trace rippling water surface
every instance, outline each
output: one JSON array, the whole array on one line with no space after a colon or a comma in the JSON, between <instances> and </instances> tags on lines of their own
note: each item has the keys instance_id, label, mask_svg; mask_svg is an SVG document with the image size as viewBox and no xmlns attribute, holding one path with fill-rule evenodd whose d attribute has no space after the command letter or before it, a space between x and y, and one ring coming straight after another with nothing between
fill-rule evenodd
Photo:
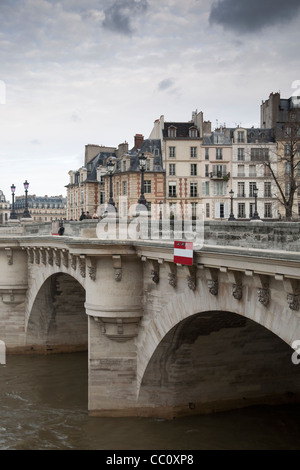
<instances>
[{"instance_id":1,"label":"rippling water surface","mask_svg":"<svg viewBox=\"0 0 300 470\"><path fill-rule=\"evenodd\" d=\"M170 421L145 418L101 418L89 417L87 411L87 354L82 353L48 356L7 356L7 364L0 367L0 450L54 450L58 449L91 450L159 450L246 449L300 449L300 405L256 407L217 414L174 419Z\"/></svg>"}]
</instances>

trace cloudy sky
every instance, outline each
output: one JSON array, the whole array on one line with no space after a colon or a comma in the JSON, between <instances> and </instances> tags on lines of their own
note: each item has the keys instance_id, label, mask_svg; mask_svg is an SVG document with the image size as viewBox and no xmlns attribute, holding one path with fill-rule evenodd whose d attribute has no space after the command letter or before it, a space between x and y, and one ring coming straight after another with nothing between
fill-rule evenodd
<instances>
[{"instance_id":1,"label":"cloudy sky","mask_svg":"<svg viewBox=\"0 0 300 470\"><path fill-rule=\"evenodd\" d=\"M24 194L23 183L26 178L30 183L30 193L40 195L66 194L65 186L69 181L68 171L77 169L83 165L85 144L116 146L126 140L132 148L134 135L141 132L147 139L152 129L154 120L163 115L167 121L188 121L195 110L203 111L205 120L210 120L213 126L226 123L227 127L260 125L260 105L271 93L280 91L283 99L300 93L299 47L300 33L300 0L294 0L136 0L6 0L0 1L0 188L10 200L10 184L15 183L17 196Z\"/></svg>"}]
</instances>

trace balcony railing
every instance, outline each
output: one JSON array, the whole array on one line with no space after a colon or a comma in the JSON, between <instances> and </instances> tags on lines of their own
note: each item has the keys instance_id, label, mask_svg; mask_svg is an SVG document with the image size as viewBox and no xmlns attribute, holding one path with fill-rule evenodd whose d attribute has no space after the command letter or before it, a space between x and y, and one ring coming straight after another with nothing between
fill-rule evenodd
<instances>
[{"instance_id":1,"label":"balcony railing","mask_svg":"<svg viewBox=\"0 0 300 470\"><path fill-rule=\"evenodd\" d=\"M229 173L225 171L221 171L213 170L214 171L210 172L210 178L213 179L221 179L228 180L230 177L230 171Z\"/></svg>"}]
</instances>

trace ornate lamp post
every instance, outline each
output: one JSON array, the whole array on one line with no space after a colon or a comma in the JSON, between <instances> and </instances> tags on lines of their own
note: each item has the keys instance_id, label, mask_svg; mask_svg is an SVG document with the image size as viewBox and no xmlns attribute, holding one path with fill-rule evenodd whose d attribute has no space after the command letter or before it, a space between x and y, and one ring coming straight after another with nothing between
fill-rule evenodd
<instances>
[{"instance_id":1,"label":"ornate lamp post","mask_svg":"<svg viewBox=\"0 0 300 470\"><path fill-rule=\"evenodd\" d=\"M159 233L160 237L162 233L162 206L163 204L161 200L159 203Z\"/></svg>"},{"instance_id":2,"label":"ornate lamp post","mask_svg":"<svg viewBox=\"0 0 300 470\"><path fill-rule=\"evenodd\" d=\"M111 206L115 207L115 203L113 199L113 186L112 177L114 169L114 163L111 159L107 164L107 168L110 179L110 186L109 197L108 206L106 210L109 211L110 207Z\"/></svg>"},{"instance_id":3,"label":"ornate lamp post","mask_svg":"<svg viewBox=\"0 0 300 470\"><path fill-rule=\"evenodd\" d=\"M253 189L254 196L255 200L255 209L253 217L252 216L251 220L260 220L260 219L257 209L257 198L258 188L255 186Z\"/></svg>"},{"instance_id":4,"label":"ornate lamp post","mask_svg":"<svg viewBox=\"0 0 300 470\"><path fill-rule=\"evenodd\" d=\"M141 194L138 201L138 204L143 205L147 207L147 202L144 195L144 174L146 167L146 162L147 158L145 156L143 152L142 154L139 158L139 165L141 173Z\"/></svg>"},{"instance_id":5,"label":"ornate lamp post","mask_svg":"<svg viewBox=\"0 0 300 470\"><path fill-rule=\"evenodd\" d=\"M13 183L11 187L12 197L12 208L10 216L10 219L16 220L18 218L17 215L15 211L15 204L14 200L15 194L15 190L16 188L14 184Z\"/></svg>"},{"instance_id":6,"label":"ornate lamp post","mask_svg":"<svg viewBox=\"0 0 300 470\"><path fill-rule=\"evenodd\" d=\"M231 210L230 215L228 220L230 221L235 220L236 220L233 213L233 199L234 191L231 189L229 192L231 200Z\"/></svg>"},{"instance_id":7,"label":"ornate lamp post","mask_svg":"<svg viewBox=\"0 0 300 470\"><path fill-rule=\"evenodd\" d=\"M25 209L23 213L23 218L31 218L28 208L28 199L27 194L28 196L28 190L29 184L26 179L24 183L25 193Z\"/></svg>"}]
</instances>

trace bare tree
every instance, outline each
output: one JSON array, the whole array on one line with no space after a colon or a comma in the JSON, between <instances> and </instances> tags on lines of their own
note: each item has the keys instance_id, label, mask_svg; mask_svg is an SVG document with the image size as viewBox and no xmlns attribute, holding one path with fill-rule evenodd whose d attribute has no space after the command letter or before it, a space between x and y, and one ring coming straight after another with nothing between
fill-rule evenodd
<instances>
[{"instance_id":1,"label":"bare tree","mask_svg":"<svg viewBox=\"0 0 300 470\"><path fill-rule=\"evenodd\" d=\"M276 129L277 153L277 162L276 169L270 161L265 161L264 163L267 168L269 168L270 173L274 180L278 189L277 199L284 208L285 212L285 218L290 221L293 217L293 208L296 195L298 191L300 178L300 124L296 110L291 110L288 115L288 121L286 122Z\"/></svg>"}]
</instances>

